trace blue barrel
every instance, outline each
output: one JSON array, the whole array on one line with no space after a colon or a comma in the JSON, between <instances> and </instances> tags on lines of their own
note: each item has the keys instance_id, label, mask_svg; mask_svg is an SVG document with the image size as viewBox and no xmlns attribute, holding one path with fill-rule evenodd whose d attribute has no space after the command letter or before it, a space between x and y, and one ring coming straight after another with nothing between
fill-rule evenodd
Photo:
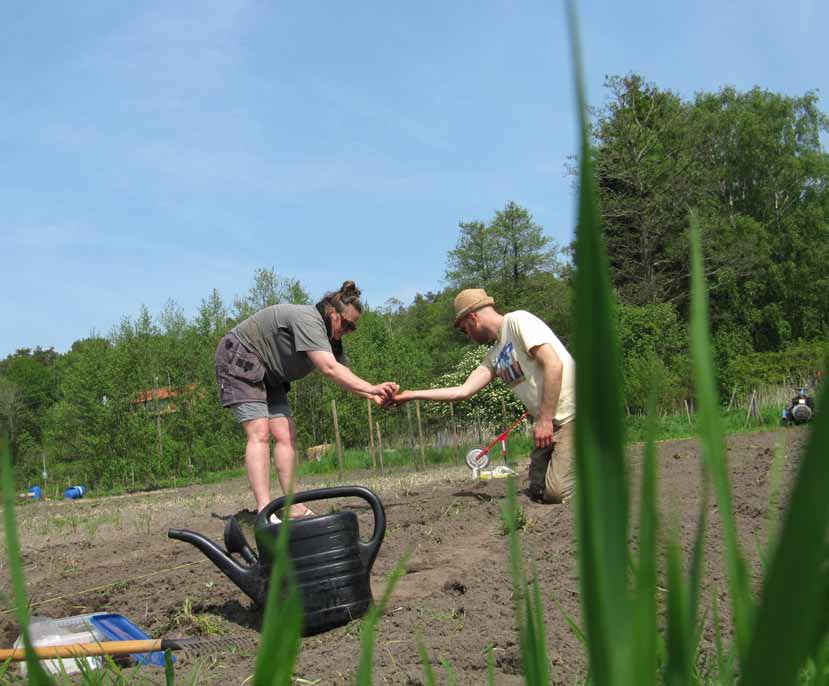
<instances>
[{"instance_id":1,"label":"blue barrel","mask_svg":"<svg viewBox=\"0 0 829 686\"><path fill-rule=\"evenodd\" d=\"M42 491L41 487L37 486L32 486L28 488L28 492L34 500L38 500L42 499Z\"/></svg>"},{"instance_id":2,"label":"blue barrel","mask_svg":"<svg viewBox=\"0 0 829 686\"><path fill-rule=\"evenodd\" d=\"M81 498L85 495L86 491L86 487L78 485L79 486L73 486L65 490L63 495L65 499L76 499Z\"/></svg>"}]
</instances>

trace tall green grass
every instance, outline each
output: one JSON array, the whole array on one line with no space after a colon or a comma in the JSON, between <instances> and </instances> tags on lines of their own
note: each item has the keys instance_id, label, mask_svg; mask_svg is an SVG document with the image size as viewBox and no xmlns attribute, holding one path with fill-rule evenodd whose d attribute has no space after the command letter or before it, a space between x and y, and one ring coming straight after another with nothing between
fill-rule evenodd
<instances>
[{"instance_id":1,"label":"tall green grass","mask_svg":"<svg viewBox=\"0 0 829 686\"><path fill-rule=\"evenodd\" d=\"M528 583L527 576L523 565L518 533L518 510L515 481L509 479L507 503L501 506L502 514L507 528L509 544L509 554L513 584L513 594L525 683L529 686L545 686L550 683L550 666L546 646L546 632L543 619L543 605L537 577L533 574L532 583Z\"/></svg>"},{"instance_id":2,"label":"tall green grass","mask_svg":"<svg viewBox=\"0 0 829 686\"><path fill-rule=\"evenodd\" d=\"M273 560L261 633L261 642L257 653L254 686L292 686L294 666L300 649L303 613L300 593L295 581L293 568L288 552L289 531L291 523L289 519L284 521L270 552ZM285 504L286 511L290 510L292 499L289 495Z\"/></svg>"},{"instance_id":3,"label":"tall green grass","mask_svg":"<svg viewBox=\"0 0 829 686\"><path fill-rule=\"evenodd\" d=\"M723 532L734 641L734 646L723 646L716 604L714 609L717 652L716 670L700 673L697 654L700 625L698 609L706 508L703 499L689 572L684 573L676 535L670 536L666 551L668 592L664 666L654 659L660 640L656 637L655 564L659 556L652 542L657 523L651 438L647 443L640 522L641 543L634 584L629 583L625 551L628 531L626 471L622 446L618 348L594 172L592 167L574 2L568 3L581 137L579 211L576 246L575 356L577 363L577 418L576 422L577 514L583 617L587 636L591 682L600 685L667 684L733 683L732 660L743 684L795 684L809 655L823 664L829 594L826 568L829 501L824 492L829 479L829 421L825 415L818 417L796 480L789 507L758 605L752 598L746 564L738 542L726 465L722 425L715 390L699 219L690 214L692 282L691 342L698 411L698 424L706 481L711 483ZM827 387L819 404L826 408Z\"/></svg>"},{"instance_id":4,"label":"tall green grass","mask_svg":"<svg viewBox=\"0 0 829 686\"><path fill-rule=\"evenodd\" d=\"M738 543L724 449L723 424L716 398L707 311L700 222L693 212L689 218L692 284L691 334L704 484L693 547L687 564L670 525L662 532L657 509L657 468L654 445L658 429L653 411L647 425L640 498L638 550L629 549L629 503L618 342L588 134L578 30L573 0L567 2L581 134L579 212L577 232L574 352L577 362L576 468L578 484L575 500L582 606L583 635L587 647L590 684L616 686L719 684L827 684L829 613L829 498L824 494L829 478L829 415L817 416L778 533L771 543L759 598L754 598L744 556ZM255 685L290 685L300 645L302 609L287 553L287 525L275 544L273 569L254 678ZM543 616L543 597L536 578L530 580L524 568L516 522L516 491L511 483L503 513L507 527L517 623L525 684L550 684L551 675ZM704 616L700 592L710 487L724 537L733 644L727 641L715 593L710 609L716 654L701 662L698 648ZM14 516L14 497L7 443L0 439L6 541L21 630L29 647L25 593ZM373 647L382 609L402 571L402 562L392 575L383 598L363 620L360 663L355 682L365 686L372 682ZM29 661L30 684L51 683L37 662ZM667 587L664 622L659 621L658 577ZM436 681L429 656L420 644L427 684ZM829 408L829 385L824 386L818 405ZM487 658L489 683L495 682L491 649ZM448 682L455 682L451 666L443 662Z\"/></svg>"},{"instance_id":5,"label":"tall green grass","mask_svg":"<svg viewBox=\"0 0 829 686\"><path fill-rule=\"evenodd\" d=\"M14 503L15 493L12 475L11 460L7 434L4 430L0 435L0 479L2 483L4 525L6 549L17 611L17 616L24 645L27 651L28 682L35 686L51 684L51 680L37 659L31 655L32 645L29 632L28 601L25 586L16 524Z\"/></svg>"}]
</instances>

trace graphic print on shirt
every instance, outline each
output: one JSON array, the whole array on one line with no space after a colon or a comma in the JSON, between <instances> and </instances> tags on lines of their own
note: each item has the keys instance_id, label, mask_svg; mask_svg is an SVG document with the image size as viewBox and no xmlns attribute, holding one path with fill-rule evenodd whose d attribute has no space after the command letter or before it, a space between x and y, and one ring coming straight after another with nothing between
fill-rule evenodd
<instances>
[{"instance_id":1,"label":"graphic print on shirt","mask_svg":"<svg viewBox=\"0 0 829 686\"><path fill-rule=\"evenodd\" d=\"M525 378L525 374L519 362L516 358L513 343L509 342L499 353L497 357L495 370L497 375L508 387L512 387L522 382Z\"/></svg>"}]
</instances>

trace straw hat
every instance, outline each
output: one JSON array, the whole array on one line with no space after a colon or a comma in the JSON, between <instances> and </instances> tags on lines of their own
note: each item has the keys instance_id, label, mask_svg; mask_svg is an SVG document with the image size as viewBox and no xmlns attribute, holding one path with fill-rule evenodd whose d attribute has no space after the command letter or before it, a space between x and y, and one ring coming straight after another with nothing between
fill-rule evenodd
<instances>
[{"instance_id":1,"label":"straw hat","mask_svg":"<svg viewBox=\"0 0 829 686\"><path fill-rule=\"evenodd\" d=\"M475 288L462 290L454 299L455 318L454 322L455 326L468 314L484 307L494 305L494 299L488 295L484 289L476 289Z\"/></svg>"}]
</instances>

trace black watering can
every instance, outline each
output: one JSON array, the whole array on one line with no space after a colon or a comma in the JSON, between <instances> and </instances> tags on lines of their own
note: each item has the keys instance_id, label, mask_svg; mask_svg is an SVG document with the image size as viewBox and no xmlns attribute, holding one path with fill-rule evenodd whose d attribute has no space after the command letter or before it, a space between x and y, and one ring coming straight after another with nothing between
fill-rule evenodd
<instances>
[{"instance_id":1,"label":"black watering can","mask_svg":"<svg viewBox=\"0 0 829 686\"><path fill-rule=\"evenodd\" d=\"M288 534L288 548L304 607L304 635L310 635L342 625L364 614L371 603L370 572L385 534L385 513L379 498L369 489L358 486L339 487L306 491L295 495L292 502L297 503L352 496L363 498L371 505L374 517L374 532L367 542L360 541L357 517L352 510L291 520ZM261 608L265 605L272 564L271 551L283 524L268 523L269 517L283 507L287 498L281 497L269 503L258 515L255 525L255 535L258 553L251 549L235 516L227 521L224 533L226 551L199 533L182 529L169 529L168 537L193 544L200 550ZM233 557L237 553L245 564L240 564Z\"/></svg>"}]
</instances>

